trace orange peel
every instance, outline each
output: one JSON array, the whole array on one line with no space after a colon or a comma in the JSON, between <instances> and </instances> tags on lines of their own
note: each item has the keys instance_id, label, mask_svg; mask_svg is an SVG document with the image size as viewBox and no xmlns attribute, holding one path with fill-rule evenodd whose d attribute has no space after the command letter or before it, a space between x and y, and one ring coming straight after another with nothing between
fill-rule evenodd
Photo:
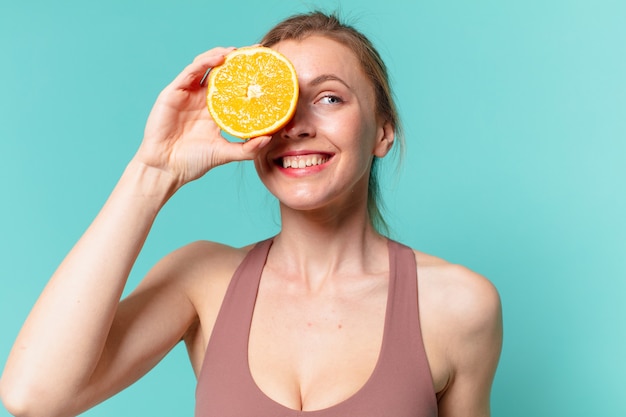
<instances>
[{"instance_id":1,"label":"orange peel","mask_svg":"<svg viewBox=\"0 0 626 417\"><path fill-rule=\"evenodd\" d=\"M238 48L227 55L223 64L211 69L208 77L207 98L207 107L214 121L222 130L235 137L245 140L256 137L275 133L288 123L295 113L299 94L297 75L292 64L285 56L270 48L259 46Z\"/></svg>"}]
</instances>

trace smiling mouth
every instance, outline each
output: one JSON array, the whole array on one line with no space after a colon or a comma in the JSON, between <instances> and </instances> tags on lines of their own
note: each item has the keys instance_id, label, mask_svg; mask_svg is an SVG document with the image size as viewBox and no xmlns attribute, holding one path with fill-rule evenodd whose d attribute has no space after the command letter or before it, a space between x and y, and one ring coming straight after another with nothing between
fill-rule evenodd
<instances>
[{"instance_id":1,"label":"smiling mouth","mask_svg":"<svg viewBox=\"0 0 626 417\"><path fill-rule=\"evenodd\" d=\"M287 156L278 159L276 162L284 168L299 169L314 166L321 165L325 163L330 159L331 155L325 154L313 154L309 155Z\"/></svg>"}]
</instances>

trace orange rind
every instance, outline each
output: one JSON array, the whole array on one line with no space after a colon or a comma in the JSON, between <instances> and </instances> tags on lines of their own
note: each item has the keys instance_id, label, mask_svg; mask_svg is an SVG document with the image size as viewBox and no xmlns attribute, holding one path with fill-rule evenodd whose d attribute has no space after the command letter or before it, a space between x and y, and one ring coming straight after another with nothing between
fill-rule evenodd
<instances>
[{"instance_id":1,"label":"orange rind","mask_svg":"<svg viewBox=\"0 0 626 417\"><path fill-rule=\"evenodd\" d=\"M297 76L293 65L285 56L270 48L259 46L238 48L227 55L223 64L211 69L208 77L207 98L207 107L214 121L222 130L235 137L246 140L256 137L275 133L288 123L295 113L299 92Z\"/></svg>"}]
</instances>

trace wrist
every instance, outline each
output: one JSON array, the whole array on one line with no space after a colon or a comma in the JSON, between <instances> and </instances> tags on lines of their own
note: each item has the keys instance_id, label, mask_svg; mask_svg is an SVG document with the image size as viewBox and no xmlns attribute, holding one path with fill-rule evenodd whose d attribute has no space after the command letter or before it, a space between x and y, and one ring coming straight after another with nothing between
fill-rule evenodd
<instances>
[{"instance_id":1,"label":"wrist","mask_svg":"<svg viewBox=\"0 0 626 417\"><path fill-rule=\"evenodd\" d=\"M150 200L160 208L181 186L176 178L169 173L161 169L149 166L133 157L127 166L120 181L120 185L126 185L125 189L129 191L131 195L137 198Z\"/></svg>"}]
</instances>

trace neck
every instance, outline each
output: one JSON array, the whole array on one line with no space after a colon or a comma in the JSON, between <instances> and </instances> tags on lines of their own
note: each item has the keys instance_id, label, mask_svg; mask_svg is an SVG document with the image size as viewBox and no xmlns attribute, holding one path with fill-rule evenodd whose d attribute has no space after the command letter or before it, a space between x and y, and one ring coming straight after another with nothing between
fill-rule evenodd
<instances>
[{"instance_id":1,"label":"neck","mask_svg":"<svg viewBox=\"0 0 626 417\"><path fill-rule=\"evenodd\" d=\"M275 239L272 249L275 259L280 259L280 266L287 275L307 282L310 287L319 287L337 278L377 273L388 267L387 239L375 231L368 216L366 208L348 213L344 212L303 212L281 207L282 230Z\"/></svg>"}]
</instances>

